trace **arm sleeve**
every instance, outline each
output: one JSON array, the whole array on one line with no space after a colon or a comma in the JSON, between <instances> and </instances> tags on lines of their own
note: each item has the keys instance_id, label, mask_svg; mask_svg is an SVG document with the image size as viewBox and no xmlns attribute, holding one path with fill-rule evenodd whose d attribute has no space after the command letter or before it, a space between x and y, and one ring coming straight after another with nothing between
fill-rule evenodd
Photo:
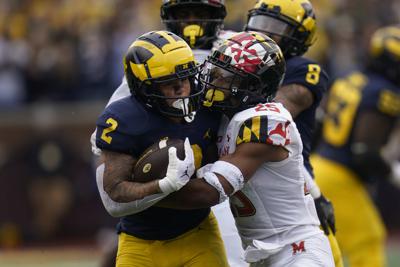
<instances>
[{"instance_id":1,"label":"arm sleeve","mask_svg":"<svg viewBox=\"0 0 400 267\"><path fill-rule=\"evenodd\" d=\"M365 90L363 95L362 102L360 106L360 110L375 110L381 113L391 117L395 117L395 118L400 116L400 94L392 90L381 88L379 89L376 88L368 90Z\"/></svg>"},{"instance_id":2,"label":"arm sleeve","mask_svg":"<svg viewBox=\"0 0 400 267\"><path fill-rule=\"evenodd\" d=\"M321 193L319 187L313 179L312 177L304 165L302 166L302 170L305 180L306 190L309 191L313 199L319 198L321 195Z\"/></svg>"},{"instance_id":3,"label":"arm sleeve","mask_svg":"<svg viewBox=\"0 0 400 267\"><path fill-rule=\"evenodd\" d=\"M110 215L114 217L120 217L129 215L137 213L142 211L150 207L169 195L164 193L151 195L139 200L134 201L126 203L121 203L113 201L104 190L103 184L104 164L101 164L96 171L96 177L97 187L103 204L105 208Z\"/></svg>"}]
</instances>

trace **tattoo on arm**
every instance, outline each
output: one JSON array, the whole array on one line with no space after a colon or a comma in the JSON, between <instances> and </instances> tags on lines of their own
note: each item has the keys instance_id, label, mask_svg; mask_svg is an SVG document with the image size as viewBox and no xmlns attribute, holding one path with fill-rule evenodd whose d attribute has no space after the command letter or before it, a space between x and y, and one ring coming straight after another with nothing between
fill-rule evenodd
<instances>
[{"instance_id":1,"label":"tattoo on arm","mask_svg":"<svg viewBox=\"0 0 400 267\"><path fill-rule=\"evenodd\" d=\"M117 202L129 202L140 199L152 194L161 193L158 184L158 180L151 181L146 183L137 183L132 181L131 176L136 159L129 155L108 151L103 151L105 164L104 177L104 190L107 192L111 199Z\"/></svg>"},{"instance_id":2,"label":"tattoo on arm","mask_svg":"<svg viewBox=\"0 0 400 267\"><path fill-rule=\"evenodd\" d=\"M308 108L312 105L314 101L314 97L312 93L305 87L301 85L295 84L291 84L280 87L276 94L275 101L283 104L286 109L290 112L293 118L297 117L302 111Z\"/></svg>"}]
</instances>

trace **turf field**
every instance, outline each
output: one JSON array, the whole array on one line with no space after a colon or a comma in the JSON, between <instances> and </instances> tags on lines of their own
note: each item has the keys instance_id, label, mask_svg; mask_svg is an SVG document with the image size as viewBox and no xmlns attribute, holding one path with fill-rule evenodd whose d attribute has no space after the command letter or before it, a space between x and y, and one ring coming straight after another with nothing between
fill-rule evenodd
<instances>
[{"instance_id":1,"label":"turf field","mask_svg":"<svg viewBox=\"0 0 400 267\"><path fill-rule=\"evenodd\" d=\"M99 267L101 255L100 251L94 248L83 248L75 247L71 248L65 247L67 248L47 249L29 249L14 251L4 251L0 250L0 267ZM388 246L388 267L400 267L400 242L390 242Z\"/></svg>"}]
</instances>

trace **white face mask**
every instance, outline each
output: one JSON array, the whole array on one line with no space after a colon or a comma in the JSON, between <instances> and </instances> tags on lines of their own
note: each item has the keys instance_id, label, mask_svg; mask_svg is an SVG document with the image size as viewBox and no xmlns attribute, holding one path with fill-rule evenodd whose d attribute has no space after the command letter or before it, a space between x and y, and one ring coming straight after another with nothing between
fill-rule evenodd
<instances>
[{"instance_id":1,"label":"white face mask","mask_svg":"<svg viewBox=\"0 0 400 267\"><path fill-rule=\"evenodd\" d=\"M183 99L178 99L172 103L172 107L182 110L183 112L186 116L184 116L185 121L189 123L193 121L196 113L195 111L188 113L189 109L189 99L187 98Z\"/></svg>"}]
</instances>

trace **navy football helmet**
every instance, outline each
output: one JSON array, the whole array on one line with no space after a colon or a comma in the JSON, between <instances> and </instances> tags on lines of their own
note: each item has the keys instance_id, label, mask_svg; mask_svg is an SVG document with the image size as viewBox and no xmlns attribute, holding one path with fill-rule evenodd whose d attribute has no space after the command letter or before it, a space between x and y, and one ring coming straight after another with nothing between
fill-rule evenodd
<instances>
[{"instance_id":1,"label":"navy football helmet","mask_svg":"<svg viewBox=\"0 0 400 267\"><path fill-rule=\"evenodd\" d=\"M163 0L163 3L161 7L161 18L167 29L184 39L192 48L201 49L209 49L212 47L212 43L217 37L218 32L223 26L223 21L226 15L224 0Z\"/></svg>"}]
</instances>

